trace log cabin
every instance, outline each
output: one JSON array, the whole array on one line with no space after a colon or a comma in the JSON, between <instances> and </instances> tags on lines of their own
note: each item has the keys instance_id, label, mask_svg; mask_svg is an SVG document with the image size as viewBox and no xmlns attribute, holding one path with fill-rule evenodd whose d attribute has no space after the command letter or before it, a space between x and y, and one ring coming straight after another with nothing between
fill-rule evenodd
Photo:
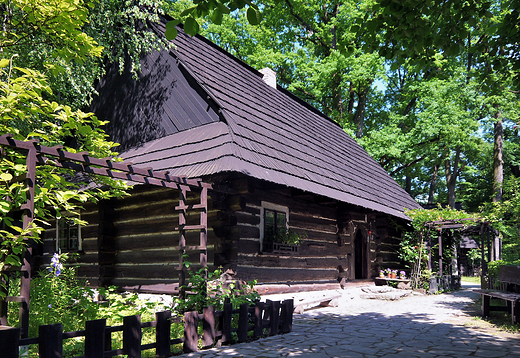
<instances>
[{"instance_id":1,"label":"log cabin","mask_svg":"<svg viewBox=\"0 0 520 358\"><path fill-rule=\"evenodd\" d=\"M99 95L94 99L92 110L100 119L109 121L106 129L112 140L119 143L122 158L139 166L190 178L200 178L213 186L207 197L207 246L199 247L201 212L196 210L181 213L186 225L192 225L193 230L183 233L186 253L192 263L207 260L208 266L230 268L238 280L256 280L259 286L308 284L313 287L323 287L340 282L372 279L380 269L402 267L397 252L402 229L409 221L403 210L421 208L385 171L382 167L335 122L276 83L276 74L270 69L256 70L201 36L189 37L180 28L172 49L153 52L143 57L138 81L132 78L129 70L119 73L116 67L109 69L98 85ZM137 184L126 198L107 200L85 207L80 217L89 223L83 227L72 227L62 220L46 232L44 253L58 250L79 252L79 274L95 285L112 285L152 292L176 292L179 278L179 215L182 205L195 209L200 202L200 191L186 192ZM158 33L164 33L164 23L153 28Z\"/></svg>"}]
</instances>

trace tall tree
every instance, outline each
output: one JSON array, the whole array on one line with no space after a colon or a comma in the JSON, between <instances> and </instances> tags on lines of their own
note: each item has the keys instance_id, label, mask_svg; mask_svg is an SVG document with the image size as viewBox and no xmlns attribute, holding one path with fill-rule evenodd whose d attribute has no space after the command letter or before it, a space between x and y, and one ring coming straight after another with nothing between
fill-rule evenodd
<instances>
[{"instance_id":1,"label":"tall tree","mask_svg":"<svg viewBox=\"0 0 520 358\"><path fill-rule=\"evenodd\" d=\"M373 83L384 76L383 62L377 54L364 53L355 47L349 48L350 52L343 45L354 40L354 34L349 30L353 23L352 14L363 12L367 5L353 1L345 3L326 3L317 0L312 2L288 0L283 2L264 2L262 10L264 19L261 26L253 27L247 22L247 12L243 10L224 17L221 26L201 22L202 33L243 60L259 69L266 66L272 67L277 73L278 83L315 106L360 137L363 135L370 97L373 92ZM187 5L177 5L175 10L179 14Z\"/></svg>"}]
</instances>

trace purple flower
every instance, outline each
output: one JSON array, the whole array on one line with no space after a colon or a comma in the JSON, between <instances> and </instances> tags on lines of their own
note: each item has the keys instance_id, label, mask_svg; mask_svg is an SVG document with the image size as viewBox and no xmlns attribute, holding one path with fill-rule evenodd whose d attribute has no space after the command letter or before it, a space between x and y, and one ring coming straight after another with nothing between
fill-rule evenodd
<instances>
[{"instance_id":1,"label":"purple flower","mask_svg":"<svg viewBox=\"0 0 520 358\"><path fill-rule=\"evenodd\" d=\"M51 267L52 265L55 269L59 263L59 254L57 253L55 253L52 258L51 261Z\"/></svg>"},{"instance_id":2,"label":"purple flower","mask_svg":"<svg viewBox=\"0 0 520 358\"><path fill-rule=\"evenodd\" d=\"M48 308L52 308L52 304L50 304L49 303Z\"/></svg>"},{"instance_id":3,"label":"purple flower","mask_svg":"<svg viewBox=\"0 0 520 358\"><path fill-rule=\"evenodd\" d=\"M60 262L60 257L58 253L55 253L52 258L51 261L51 267L49 267L49 272L54 272L54 273L57 278L61 273L63 268L63 266Z\"/></svg>"}]
</instances>

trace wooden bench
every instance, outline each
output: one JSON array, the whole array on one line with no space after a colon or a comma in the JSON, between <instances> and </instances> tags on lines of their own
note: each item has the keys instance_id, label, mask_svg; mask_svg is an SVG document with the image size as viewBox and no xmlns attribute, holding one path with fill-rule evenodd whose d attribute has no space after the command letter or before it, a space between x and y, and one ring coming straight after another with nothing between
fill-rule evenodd
<instances>
[{"instance_id":1,"label":"wooden bench","mask_svg":"<svg viewBox=\"0 0 520 358\"><path fill-rule=\"evenodd\" d=\"M509 312L512 316L512 324L520 323L520 293L517 292L520 290L520 266L509 266L505 265L499 267L499 271L497 280L500 284L502 286L500 290L494 289L487 289L489 290L480 289L472 290L475 292L481 294L482 300L482 317L489 317L491 311L504 311ZM491 306L490 302L492 297L506 301L507 306Z\"/></svg>"}]
</instances>

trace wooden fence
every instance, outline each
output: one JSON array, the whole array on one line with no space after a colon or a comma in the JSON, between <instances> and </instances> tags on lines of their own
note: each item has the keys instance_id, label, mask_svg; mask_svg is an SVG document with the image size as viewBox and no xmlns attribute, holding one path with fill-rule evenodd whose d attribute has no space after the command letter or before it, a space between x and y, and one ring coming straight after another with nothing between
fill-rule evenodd
<instances>
[{"instance_id":1,"label":"wooden fence","mask_svg":"<svg viewBox=\"0 0 520 358\"><path fill-rule=\"evenodd\" d=\"M40 358L63 358L63 340L75 337L84 337L85 344L84 355L76 358L90 358L111 357L124 354L131 358L140 358L142 350L156 349L156 356L165 357L171 356L171 346L182 343L184 353L198 351L199 339L202 339L202 347L212 347L218 338L223 343L229 343L233 341L232 334L236 333L237 342L245 342L248 338L248 332L252 331L254 337L284 333L289 333L292 329L292 324L294 304L292 300L266 302L257 302L252 306L243 303L238 309L233 309L231 303L225 303L223 311L215 311L213 307L204 308L203 313L193 312L185 312L184 317L184 336L171 339L171 332L172 316L171 311L157 312L155 321L142 323L139 315L124 317L122 326L107 327L105 318L86 322L85 330L72 332L63 332L61 323L49 325L39 326L39 337L20 339L20 329L0 325L0 350L2 358L19 358L19 347L37 344ZM142 344L142 330L146 327L156 327L155 343ZM112 340L111 333L123 331L123 349L112 349ZM201 322L203 333L200 337L197 330Z\"/></svg>"}]
</instances>

